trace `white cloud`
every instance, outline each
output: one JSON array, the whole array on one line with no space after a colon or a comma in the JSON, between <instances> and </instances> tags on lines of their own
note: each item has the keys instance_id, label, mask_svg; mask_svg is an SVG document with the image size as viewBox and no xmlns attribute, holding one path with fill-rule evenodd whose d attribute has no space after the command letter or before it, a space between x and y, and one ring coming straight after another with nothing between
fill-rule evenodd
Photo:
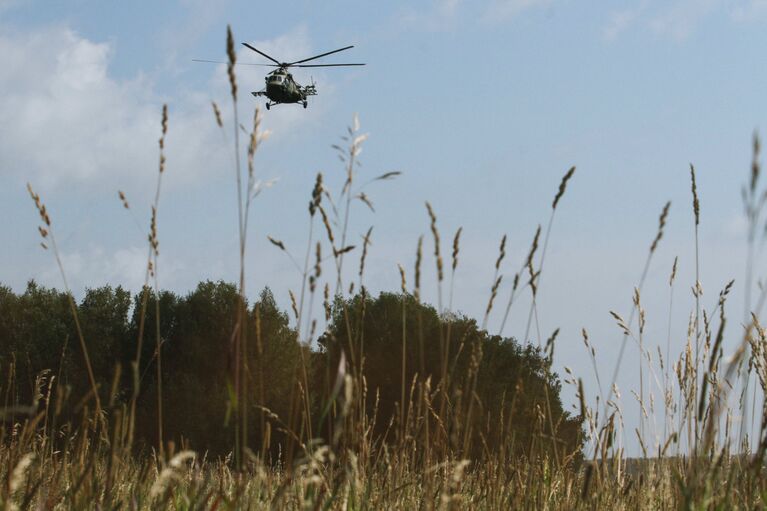
<instances>
[{"instance_id":1,"label":"white cloud","mask_svg":"<svg viewBox=\"0 0 767 511\"><path fill-rule=\"evenodd\" d=\"M135 289L142 285L146 260L146 249L116 237L92 243L91 226L73 221L84 218L102 218L109 223L118 207L116 190L124 189L143 231L147 217L146 200L153 190L157 175L161 104L169 103L169 129L166 141L167 171L163 182L164 194L180 187L192 188L212 182L219 183L222 168L231 169L231 147L223 143L210 106L210 99L219 100L229 134L231 130L231 111L225 65L208 67L210 79L205 90L181 93L169 98L159 96L152 81L141 75L126 80L114 79L109 63L118 57L112 44L91 41L61 24L22 32L3 26L0 30L0 103L0 187L16 189L23 198L25 182L30 181L48 204L58 225L74 228L80 241L73 246L64 234L60 240L63 263L74 291L79 294L85 285L120 284ZM334 87L317 74L323 99L306 110L292 105L273 109L264 116L264 127L274 131L272 143L294 135L297 128L319 122L332 101ZM160 285L165 287L182 288L203 271L211 271L219 257L183 251L171 259L164 251L160 258ZM32 276L48 285L61 286L60 276L47 258L18 260L13 252L4 280L19 283ZM313 56L307 30L301 27L273 40L255 42L256 46L285 59ZM248 91L261 89L266 68L238 67L240 122L248 127L255 105L264 102L249 96ZM160 212L162 229L185 230L189 226L165 221L165 213ZM240 61L255 61L244 47L239 52ZM38 243L24 241L30 247Z\"/></svg>"},{"instance_id":2,"label":"white cloud","mask_svg":"<svg viewBox=\"0 0 767 511\"><path fill-rule=\"evenodd\" d=\"M0 14L11 9L20 5L27 2L27 0L0 0Z\"/></svg>"},{"instance_id":3,"label":"white cloud","mask_svg":"<svg viewBox=\"0 0 767 511\"><path fill-rule=\"evenodd\" d=\"M91 245L85 248L62 252L61 259L68 281L73 287L72 291L77 296L81 296L86 286L120 285L132 291L140 290L143 285L147 264L147 247L132 246L114 249L108 249L100 245ZM54 287L61 287L61 275L56 265L50 266L39 275L40 282L44 285ZM161 259L160 263L169 266L160 268L162 277L167 280L179 271L179 265L172 262L165 263Z\"/></svg>"},{"instance_id":4,"label":"white cloud","mask_svg":"<svg viewBox=\"0 0 767 511\"><path fill-rule=\"evenodd\" d=\"M739 22L747 22L761 20L767 16L767 0L744 0L733 6L730 12L732 19Z\"/></svg>"},{"instance_id":5,"label":"white cloud","mask_svg":"<svg viewBox=\"0 0 767 511\"><path fill-rule=\"evenodd\" d=\"M400 12L397 22L400 28L433 31L442 31L454 29L461 23L480 21L486 23L506 22L529 10L550 6L556 0L487 0L480 2L467 2L463 0L432 0L428 7L420 10L408 7Z\"/></svg>"},{"instance_id":6,"label":"white cloud","mask_svg":"<svg viewBox=\"0 0 767 511\"><path fill-rule=\"evenodd\" d=\"M312 50L306 25L301 25L286 33L272 39L260 40L249 40L248 42L263 52L271 56L280 62L298 60L312 56ZM238 56L244 62L248 61L251 62L271 64L271 62L247 48L241 47Z\"/></svg>"},{"instance_id":7,"label":"white cloud","mask_svg":"<svg viewBox=\"0 0 767 511\"><path fill-rule=\"evenodd\" d=\"M664 11L655 17L650 22L650 26L652 30L659 34L671 37L673 39L680 41L687 39L695 30L700 22L715 11L721 0L680 0Z\"/></svg>"},{"instance_id":8,"label":"white cloud","mask_svg":"<svg viewBox=\"0 0 767 511\"><path fill-rule=\"evenodd\" d=\"M227 99L229 89L224 65L211 68L210 92L192 92L176 98L162 98L156 92L153 83L142 74L128 80L117 80L110 75L109 64L115 56L112 44L90 41L65 26L53 26L22 33L8 28L0 32L0 65L4 71L0 76L0 171L4 177L33 183L41 193L63 185L78 185L84 190L150 189L157 175L161 104L169 103L169 129L166 146L167 170L175 176L168 184L173 187L202 182L220 168L221 162L228 162L211 111L210 98ZM255 42L256 46L281 59L297 59L313 55L307 29L300 27L275 39ZM274 109L263 124L278 136L299 124L317 121L326 110L318 104L307 110L287 107ZM256 100L247 92L262 89L264 76L270 68L239 66L237 72L242 109L241 122L248 126ZM241 62L257 62L257 55L242 46L238 56ZM332 97L332 87L320 78L323 95ZM295 74L308 80L310 72ZM223 104L224 117L231 115ZM324 73L313 73L322 79Z\"/></svg>"},{"instance_id":9,"label":"white cloud","mask_svg":"<svg viewBox=\"0 0 767 511\"><path fill-rule=\"evenodd\" d=\"M454 16L457 12L462 0L436 0L436 8L437 12L443 16L450 17Z\"/></svg>"},{"instance_id":10,"label":"white cloud","mask_svg":"<svg viewBox=\"0 0 767 511\"><path fill-rule=\"evenodd\" d=\"M506 21L515 17L523 12L531 9L545 7L551 5L554 0L492 0L487 8L484 17L485 21L495 22Z\"/></svg>"},{"instance_id":11,"label":"white cloud","mask_svg":"<svg viewBox=\"0 0 767 511\"><path fill-rule=\"evenodd\" d=\"M722 0L677 0L670 2L661 2L657 0L643 0L635 7L613 12L603 30L603 38L610 42L634 25L641 25L657 34L678 41L683 41L691 37L705 20L718 15L724 15L730 20L738 22L755 22L767 18L767 0L733 0L726 2Z\"/></svg>"},{"instance_id":12,"label":"white cloud","mask_svg":"<svg viewBox=\"0 0 767 511\"><path fill-rule=\"evenodd\" d=\"M66 27L56 26L21 34L7 29L0 37L0 65L5 71L0 77L0 167L5 175L12 175L35 183L43 190L64 184L90 184L145 183L157 173L157 140L160 134L160 98L154 94L152 84L142 76L126 81L119 81L109 77L108 66L113 54L110 44L89 41ZM179 181L198 179L211 165L217 149L208 142L213 127L208 112L193 105L170 105L170 139L180 137L184 144L168 144L168 165L184 168Z\"/></svg>"},{"instance_id":13,"label":"white cloud","mask_svg":"<svg viewBox=\"0 0 767 511\"><path fill-rule=\"evenodd\" d=\"M605 40L610 41L614 40L621 34L634 24L640 17L647 5L647 1L643 1L640 5L635 8L618 11L611 13L608 24L603 29L603 36Z\"/></svg>"},{"instance_id":14,"label":"white cloud","mask_svg":"<svg viewBox=\"0 0 767 511\"><path fill-rule=\"evenodd\" d=\"M408 29L414 29L432 31L443 31L453 28L459 18L458 14L461 10L462 5L465 4L464 0L433 0L429 6L422 10L417 10L409 8L399 13L398 23L400 27Z\"/></svg>"},{"instance_id":15,"label":"white cloud","mask_svg":"<svg viewBox=\"0 0 767 511\"><path fill-rule=\"evenodd\" d=\"M208 0L179 0L183 13L177 23L164 27L158 39L161 45L165 69L177 71L181 66L180 58L183 54L184 65L188 62L187 50L192 46L205 34L212 28L216 26L223 26L221 19L228 7L224 1L212 2Z\"/></svg>"}]
</instances>

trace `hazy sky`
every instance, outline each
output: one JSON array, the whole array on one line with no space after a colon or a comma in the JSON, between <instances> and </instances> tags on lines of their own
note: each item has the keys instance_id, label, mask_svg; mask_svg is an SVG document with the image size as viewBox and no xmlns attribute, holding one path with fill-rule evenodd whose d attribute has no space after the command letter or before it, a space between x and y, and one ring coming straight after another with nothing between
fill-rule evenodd
<instances>
[{"instance_id":1,"label":"hazy sky","mask_svg":"<svg viewBox=\"0 0 767 511\"><path fill-rule=\"evenodd\" d=\"M539 299L542 338L560 327L555 368L571 367L595 397L596 382L579 333L585 326L593 340L603 386L608 382L622 337L608 310L629 316L632 288L637 284L663 203L672 200L667 230L649 272L643 300L647 313L646 345L667 346L669 275L675 255L680 257L671 328L672 352L684 345L694 279L694 241L688 164L696 164L701 202L701 278L705 308L711 311L725 282L737 279L729 307L728 350L737 342L744 301L745 225L739 192L749 173L752 134L767 120L767 10L766 0L636 0L597 3L568 0L448 0L425 2L266 2L185 0L142 2L0 0L0 201L5 220L0 226L0 281L20 292L31 277L48 286L62 285L51 254L40 249L36 214L24 187L29 180L50 208L65 267L75 293L106 283L138 288L143 280L150 199L155 185L161 104L168 103L170 112L167 158L159 216L160 286L185 293L202 279L236 280L237 233L232 151L215 124L209 101L218 101L228 122L232 119L224 66L191 62L193 58L224 59L226 24L231 24L237 43L247 41L280 59L298 59L351 44L356 47L322 62L367 62L367 67L294 71L301 83L316 80L319 92L307 109L283 105L264 113L264 127L273 131L255 159L259 178L280 180L257 199L249 229L248 292L252 296L268 284L287 309L287 292L301 282L290 261L266 241L267 234L282 240L300 258L309 228L306 207L317 171L323 171L328 188L339 191L344 171L332 147L358 112L363 132L371 133L361 157L360 182L387 171L403 171L401 178L367 187L376 213L357 202L349 231L354 243L374 224L366 282L373 291L399 289L398 262L406 266L410 283L418 235L425 234L425 253L433 251L424 200L435 206L446 257L454 230L463 226L461 261L455 281L455 308L480 319L487 304L500 237L508 234L504 276L489 330L497 332L513 273L522 263L537 225L546 224L560 179L571 165L578 166L554 222ZM264 67L238 67L241 120L248 125L258 101L246 92L263 88ZM636 419L636 405L628 390L637 386L638 347L631 341L619 380L629 428ZM505 335L523 336L530 299L524 295L514 307ZM433 258L425 258L425 299L436 301ZM265 62L259 56L238 45L241 62ZM134 214L122 210L116 190L126 192Z\"/></svg>"}]
</instances>

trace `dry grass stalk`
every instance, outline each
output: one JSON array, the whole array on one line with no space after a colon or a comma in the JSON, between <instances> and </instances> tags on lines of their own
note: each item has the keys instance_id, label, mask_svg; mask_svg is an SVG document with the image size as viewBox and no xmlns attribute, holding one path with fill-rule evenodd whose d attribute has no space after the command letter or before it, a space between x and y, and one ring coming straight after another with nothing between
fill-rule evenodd
<instances>
[{"instance_id":1,"label":"dry grass stalk","mask_svg":"<svg viewBox=\"0 0 767 511\"><path fill-rule=\"evenodd\" d=\"M462 231L462 227L459 227L456 232L454 236L453 242L452 261L452 265L451 267L453 272L456 270L458 263L459 248L460 242L460 238Z\"/></svg>"},{"instance_id":2,"label":"dry grass stalk","mask_svg":"<svg viewBox=\"0 0 767 511\"><path fill-rule=\"evenodd\" d=\"M671 203L670 201L665 204L663 209L659 217L659 224L657 233L650 247L650 252L654 253L659 243L663 236L665 226Z\"/></svg>"},{"instance_id":3,"label":"dry grass stalk","mask_svg":"<svg viewBox=\"0 0 767 511\"><path fill-rule=\"evenodd\" d=\"M434 254L437 271L437 278L440 283L443 279L443 264L440 252L440 238L438 229L436 223L437 221L436 216L429 202L425 202L427 210L430 220L430 228L433 236L434 244Z\"/></svg>"},{"instance_id":4,"label":"dry grass stalk","mask_svg":"<svg viewBox=\"0 0 767 511\"><path fill-rule=\"evenodd\" d=\"M415 285L413 294L416 300L416 301L420 300L420 294L421 272L422 252L423 236L420 236L418 240L415 265L414 271L415 279Z\"/></svg>"},{"instance_id":5,"label":"dry grass stalk","mask_svg":"<svg viewBox=\"0 0 767 511\"><path fill-rule=\"evenodd\" d=\"M233 102L237 103L237 87L235 71L234 71L236 63L236 53L234 47L234 39L230 26L227 26L227 41L226 48L228 60L227 70L230 86L230 90Z\"/></svg>"},{"instance_id":6,"label":"dry grass stalk","mask_svg":"<svg viewBox=\"0 0 767 511\"><path fill-rule=\"evenodd\" d=\"M211 461L170 445L167 465L158 466L163 453L153 459L116 455L125 442L118 418L109 441L93 427L104 415L82 412L82 426L68 424L53 452L53 441L45 436L62 409L61 401L50 407L53 378L39 377L35 384L35 400L26 422L0 426L0 475L8 483L0 486L0 504L5 508L166 507L170 504L199 508L234 507L323 509L346 508L394 509L521 508L560 509L761 508L767 488L761 469L767 450L767 413L763 411L752 462L730 456L732 412L727 401L737 369L747 358L763 393L767 385L767 341L757 313L752 310L745 338L732 357L724 359L725 303L733 289L733 280L724 285L712 313L700 309L689 316L687 345L673 367L676 388L668 375L670 336L665 359L657 357L667 375L662 387L670 432L657 439L644 434L642 421L636 431L638 444L647 458L633 468L625 458L627 434L614 375L607 401L603 397L595 350L585 329L581 332L600 389L595 408L589 408L582 380L566 368L566 383L576 386L579 413L585 420L595 458L578 472L555 447L553 460L543 452L558 427L549 403L537 405L537 429L526 458L512 458L514 416L502 414L500 428L509 432L495 453L486 447L486 459L472 465L462 457L472 439L486 440L476 425L484 420L484 405L476 394L483 353L481 343L469 344L468 376L451 395L445 394L423 370L412 379L407 400L406 357L407 288L404 269L399 265L402 295L402 379L398 417L391 417L391 428L398 436L391 445L371 433L378 419L378 394L369 397L364 373L348 374L343 352L333 393L338 397L332 432L327 442L314 441L311 426L309 384L305 371L296 384L295 416L284 420L258 404L262 418L293 441L300 454L289 464L264 465L263 458L247 452L246 415L238 423L240 448L228 459ZM632 336L633 317L637 313L640 350L640 391L636 396L642 417L655 417L653 393L645 400L644 371L655 377L650 349L645 351L643 336L649 331L641 294L650 260L662 237L669 209L666 203L638 286L634 289L632 313L627 322L618 312L610 312L625 337ZM329 195L318 175L309 205L310 218L320 210L340 276L340 259L354 247L344 242L348 221L343 222L340 248L336 248L329 218L319 202ZM536 272L534 258L539 244L540 226L522 270L514 276L511 304L521 273L527 269L535 301L551 223L550 219ZM314 266L307 261L302 275L309 288L310 305L322 274L322 248L309 234L308 252L314 247ZM260 138L257 113L248 149L248 194L240 216L242 236L246 232L248 204L253 195L253 156ZM57 253L50 217L39 196L28 187L42 223L38 229L44 244ZM157 217L160 178L150 224L148 273L156 279L158 250ZM746 192L749 211L759 219L757 193L759 141L755 137L754 162ZM304 317L303 292L300 306L289 292L299 334L305 322L310 340L316 331L316 319ZM359 286L363 312L368 291L361 285L372 234L370 229L363 238ZM505 236L501 243L486 319L501 281L500 267L505 255ZM419 238L416 256L414 298L420 300L423 236ZM236 102L234 43L228 30L227 48L232 96ZM666 455L674 444L678 449L685 424L690 445L687 458ZM347 161L357 158L364 136L354 136L359 127L355 118ZM438 281L442 280L436 217L428 204L438 261ZM564 177L552 204L552 216L573 174L574 167ZM363 193L352 194L353 164L342 192L371 205ZM699 208L695 172L691 166L694 215L697 235ZM546 364L552 364L558 328L545 343ZM164 108L159 175L165 173L164 138L167 128L167 112ZM325 322L331 321L330 287L324 283ZM453 240L452 271L457 267L461 228ZM256 310L257 350L263 352L259 314ZM434 399L441 393L452 400L438 410ZM698 272L693 290L697 302L703 296ZM676 257L668 281L671 292L678 272ZM268 237L271 244L288 253L282 241ZM158 380L160 375L160 335L157 331ZM599 415L600 398L606 405L603 419ZM693 341L704 348L693 356ZM13 391L11 382L3 389L7 397ZM214 103L217 124L221 127L220 113ZM364 366L364 354L359 350L359 366ZM333 205L335 226L341 223ZM452 434L451 443L438 444ZM531 390L517 387L517 395ZM118 194L126 209L128 200ZM110 414L115 400L110 394ZM486 432L497 425L487 423ZM91 390L98 401L98 388Z\"/></svg>"},{"instance_id":7,"label":"dry grass stalk","mask_svg":"<svg viewBox=\"0 0 767 511\"><path fill-rule=\"evenodd\" d=\"M552 203L552 210L555 210L560 200L564 194L566 190L567 184L574 174L576 167L572 166L563 177L559 187L558 191Z\"/></svg>"},{"instance_id":8,"label":"dry grass stalk","mask_svg":"<svg viewBox=\"0 0 767 511\"><path fill-rule=\"evenodd\" d=\"M373 227L371 226L363 237L363 248L360 261L359 270L359 275L361 281L364 273L366 259L368 254L368 248L371 243L370 238L372 233Z\"/></svg>"},{"instance_id":9,"label":"dry grass stalk","mask_svg":"<svg viewBox=\"0 0 767 511\"><path fill-rule=\"evenodd\" d=\"M211 101L212 108L213 110L216 123L219 127L219 128L223 128L223 123L221 113L219 108L216 102L215 101Z\"/></svg>"},{"instance_id":10,"label":"dry grass stalk","mask_svg":"<svg viewBox=\"0 0 767 511\"><path fill-rule=\"evenodd\" d=\"M101 409L101 403L96 382L93 371L88 349L82 332L75 302L67 280L66 275L56 242L50 217L46 207L38 194L34 192L32 186L28 182L27 187L28 192L34 203L39 215L41 221L46 227L39 226L38 229L42 239L50 241L51 246L64 286L68 299L68 303L74 319L77 334L87 371L92 394L95 400L97 413L100 417ZM41 244L42 248L47 250L48 247L44 241Z\"/></svg>"},{"instance_id":11,"label":"dry grass stalk","mask_svg":"<svg viewBox=\"0 0 767 511\"><path fill-rule=\"evenodd\" d=\"M695 226L699 225L700 221L700 207L699 200L697 192L697 187L696 183L695 170L693 165L691 162L690 166L691 182L691 188L693 199L693 209L695 220Z\"/></svg>"},{"instance_id":12,"label":"dry grass stalk","mask_svg":"<svg viewBox=\"0 0 767 511\"><path fill-rule=\"evenodd\" d=\"M532 259L530 258L528 266L531 275L530 284L532 291L532 298L528 315L527 323L525 329L524 339L529 341L529 335L532 322L534 317L535 321L539 347L541 340L537 303L537 291L540 284L540 274L543 269L549 241L557 206L566 191L568 183L575 173L576 167L572 166L565 174L560 183L558 190L552 203L552 208L544 239L537 275L532 271Z\"/></svg>"}]
</instances>

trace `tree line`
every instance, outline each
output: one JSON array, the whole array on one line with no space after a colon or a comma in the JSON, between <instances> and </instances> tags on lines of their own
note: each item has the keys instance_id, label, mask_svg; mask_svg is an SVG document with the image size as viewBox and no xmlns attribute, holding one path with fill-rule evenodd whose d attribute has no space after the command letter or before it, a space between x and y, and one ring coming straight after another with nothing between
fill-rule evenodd
<instances>
[{"instance_id":1,"label":"tree line","mask_svg":"<svg viewBox=\"0 0 767 511\"><path fill-rule=\"evenodd\" d=\"M346 299L338 297L326 309L326 325L311 344L300 341L289 315L278 307L268 287L246 308L245 391L249 416L248 447L280 457L295 436L289 427L297 416L311 417L313 436L332 438L340 426L328 409L341 406L345 375L353 377L369 429L383 443L394 440L407 429L431 427L453 451L476 457L503 446L513 455L527 455L536 439L549 438L565 452L580 452L582 419L565 411L560 397L561 383L540 349L482 331L474 319L451 313L442 314L408 294L382 293L375 298L363 292ZM134 387L141 390L136 402L136 436L142 445L153 446L161 426L164 439L222 456L232 450L231 377L233 366L232 340L238 317L239 297L235 284L206 281L184 296L168 291L131 293L120 286L89 289L75 306L101 400L113 405L130 401ZM22 294L0 285L0 366L6 377L0 381L4 408L41 402L40 375L54 382L62 413L76 416L91 388L67 294L30 282ZM413 422L424 402L434 417L450 417L431 426ZM142 338L139 371L131 371L140 334ZM297 392L309 396L309 409L300 409ZM162 422L158 421L158 392L162 392Z\"/></svg>"}]
</instances>

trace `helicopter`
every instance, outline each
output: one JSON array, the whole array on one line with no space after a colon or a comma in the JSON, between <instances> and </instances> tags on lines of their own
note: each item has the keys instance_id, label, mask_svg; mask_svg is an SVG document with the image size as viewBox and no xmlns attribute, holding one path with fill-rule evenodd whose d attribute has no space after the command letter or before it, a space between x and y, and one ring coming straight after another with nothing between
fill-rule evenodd
<instances>
[{"instance_id":1,"label":"helicopter","mask_svg":"<svg viewBox=\"0 0 767 511\"><path fill-rule=\"evenodd\" d=\"M300 85L293 77L289 71L291 67L305 68L322 67L363 66L364 63L314 64L304 64L310 61L353 48L352 45L303 59L292 62L281 62L262 51L247 43L241 43L247 48L272 61L274 64L238 63L244 65L277 67L265 77L266 86L264 90L251 92L256 97L266 96L268 100L265 106L268 111L271 106L279 104L302 104L303 108L307 108L309 96L317 95L317 89L314 81L309 85ZM193 59L198 62L209 62L220 63L217 61Z\"/></svg>"}]
</instances>

